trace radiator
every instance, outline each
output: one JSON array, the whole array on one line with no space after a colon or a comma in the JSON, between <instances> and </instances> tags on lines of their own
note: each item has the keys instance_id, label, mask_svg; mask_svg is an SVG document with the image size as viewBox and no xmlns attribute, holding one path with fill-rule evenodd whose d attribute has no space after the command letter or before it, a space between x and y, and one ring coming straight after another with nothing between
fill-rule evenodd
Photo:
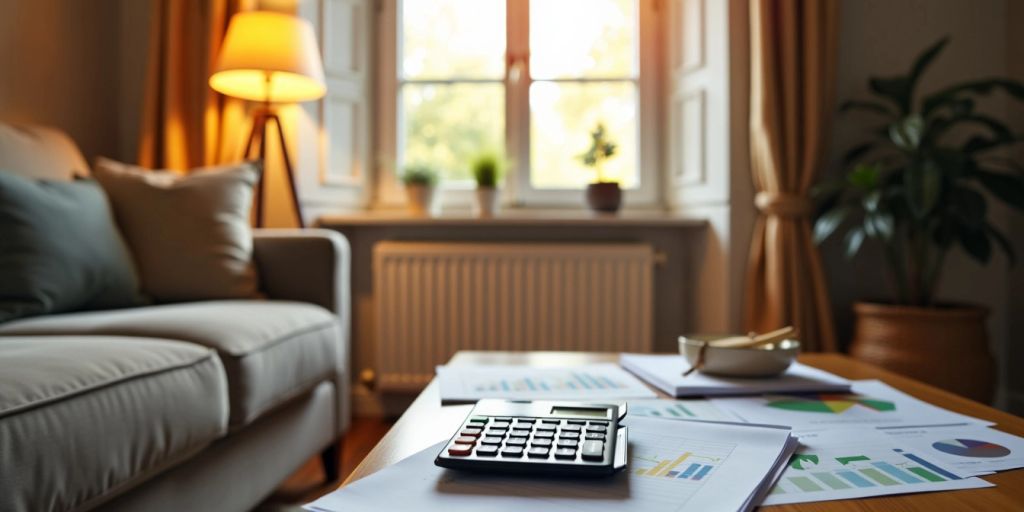
<instances>
[{"instance_id":1,"label":"radiator","mask_svg":"<svg viewBox=\"0 0 1024 512\"><path fill-rule=\"evenodd\" d=\"M375 312L376 384L381 391L408 391L420 389L433 377L435 365L445 363L457 350L566 350L650 352L652 348L653 313L652 308L654 251L650 245L625 243L607 244L412 242L385 241L374 244L373 289Z\"/></svg>"}]
</instances>

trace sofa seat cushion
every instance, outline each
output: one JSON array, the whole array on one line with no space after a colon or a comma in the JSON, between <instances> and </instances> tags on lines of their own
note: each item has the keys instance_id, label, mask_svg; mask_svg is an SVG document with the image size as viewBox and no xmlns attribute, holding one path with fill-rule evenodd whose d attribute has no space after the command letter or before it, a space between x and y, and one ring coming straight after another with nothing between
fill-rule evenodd
<instances>
[{"instance_id":1,"label":"sofa seat cushion","mask_svg":"<svg viewBox=\"0 0 1024 512\"><path fill-rule=\"evenodd\" d=\"M230 300L174 304L98 312L86 312L25 319L0 325L0 337L11 334L26 335L94 334L151 337L186 341L216 349L227 372L230 406L230 426L237 427L249 423L270 409L312 388L321 381L336 375L340 355L341 337L338 318L321 307L305 303L281 301Z\"/></svg>"},{"instance_id":2,"label":"sofa seat cushion","mask_svg":"<svg viewBox=\"0 0 1024 512\"><path fill-rule=\"evenodd\" d=\"M207 348L177 341L107 336L0 337L0 478L4 492L0 494L0 511L46 511L88 509L202 450L227 432L228 405L226 376L215 352Z\"/></svg>"}]
</instances>

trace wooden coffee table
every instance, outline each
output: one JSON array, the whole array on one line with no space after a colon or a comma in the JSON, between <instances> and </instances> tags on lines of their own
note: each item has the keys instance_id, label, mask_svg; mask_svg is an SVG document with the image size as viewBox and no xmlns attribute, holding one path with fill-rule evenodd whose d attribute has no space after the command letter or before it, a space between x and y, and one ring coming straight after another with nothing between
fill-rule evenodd
<instances>
[{"instance_id":1,"label":"wooden coffee table","mask_svg":"<svg viewBox=\"0 0 1024 512\"><path fill-rule=\"evenodd\" d=\"M835 511L874 510L927 511L972 510L988 511L1003 510L1024 511L1024 468L982 477L997 486L993 488L937 492L769 507L774 511L801 511L820 510ZM423 391L393 427L352 473L342 485L358 480L448 438L461 423L470 409L471 405L441 406L436 378ZM999 430L1024 437L1024 419L838 354L807 354L800 356L800 361L851 379L878 379L913 396L953 411L995 422ZM456 354L448 364L455 365L509 364L527 364L540 367L562 366L617 361L619 354L605 353L544 352L476 352L464 351Z\"/></svg>"}]
</instances>

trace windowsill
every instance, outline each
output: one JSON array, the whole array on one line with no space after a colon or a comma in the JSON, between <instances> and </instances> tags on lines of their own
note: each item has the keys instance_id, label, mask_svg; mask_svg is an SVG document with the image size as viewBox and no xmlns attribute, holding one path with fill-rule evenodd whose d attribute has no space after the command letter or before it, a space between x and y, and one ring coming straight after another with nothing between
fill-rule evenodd
<instances>
[{"instance_id":1,"label":"windowsill","mask_svg":"<svg viewBox=\"0 0 1024 512\"><path fill-rule=\"evenodd\" d=\"M473 226L486 227L509 226L596 226L619 227L659 227L702 228L707 225L707 220L701 217L687 216L661 211L625 211L615 214L601 214L588 211L542 210L514 210L502 211L493 217L485 218L477 217L468 212L448 212L434 216L416 216L404 210L379 210L341 215L328 215L320 217L317 221L317 225L323 227L392 226Z\"/></svg>"}]
</instances>

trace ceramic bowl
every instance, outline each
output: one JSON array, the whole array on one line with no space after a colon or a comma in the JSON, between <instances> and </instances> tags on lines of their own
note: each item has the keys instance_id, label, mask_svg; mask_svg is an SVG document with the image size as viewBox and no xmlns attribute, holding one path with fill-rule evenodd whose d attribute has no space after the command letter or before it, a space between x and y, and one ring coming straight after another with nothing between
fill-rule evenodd
<instances>
[{"instance_id":1,"label":"ceramic bowl","mask_svg":"<svg viewBox=\"0 0 1024 512\"><path fill-rule=\"evenodd\" d=\"M756 348L728 348L708 346L705 355L704 366L698 371L712 375L730 377L772 377L782 374L794 361L800 349L799 341L787 339L776 343ZM701 346L706 342L704 340L680 336L679 341L679 349L691 365L696 363Z\"/></svg>"}]
</instances>

